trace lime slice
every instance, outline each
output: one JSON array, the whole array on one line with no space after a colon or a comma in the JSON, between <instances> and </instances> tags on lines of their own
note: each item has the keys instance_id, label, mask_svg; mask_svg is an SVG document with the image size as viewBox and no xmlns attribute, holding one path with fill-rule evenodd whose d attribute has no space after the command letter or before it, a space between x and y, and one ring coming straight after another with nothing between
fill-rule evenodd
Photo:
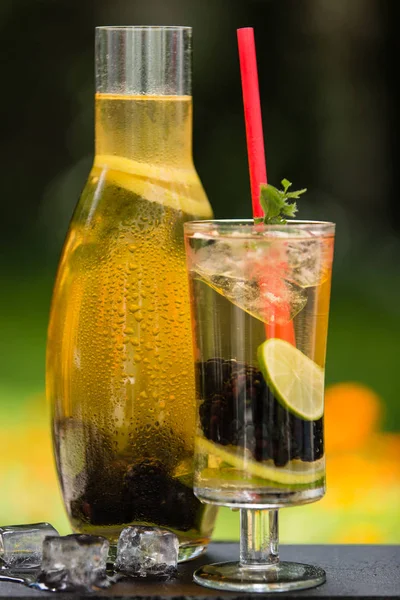
<instances>
[{"instance_id":1,"label":"lime slice","mask_svg":"<svg viewBox=\"0 0 400 600\"><path fill-rule=\"evenodd\" d=\"M236 489L247 488L251 487L254 488L263 488L268 487L286 490L299 490L308 489L321 481L322 475L315 482L301 483L282 483L258 477L251 476L243 478L243 470L238 470L233 467L227 468L218 469L206 468L201 471L198 476L198 484L206 486L211 485L221 487L232 487Z\"/></svg>"},{"instance_id":2,"label":"lime slice","mask_svg":"<svg viewBox=\"0 0 400 600\"><path fill-rule=\"evenodd\" d=\"M259 346L257 353L260 368L268 384L278 401L289 411L304 420L318 420L323 416L324 394L324 370L307 356L289 343L277 338L271 338Z\"/></svg>"},{"instance_id":3,"label":"lime slice","mask_svg":"<svg viewBox=\"0 0 400 600\"><path fill-rule=\"evenodd\" d=\"M308 463L298 460L290 461L286 467L276 467L272 461L258 462L248 457L242 448L238 448L234 450L228 450L224 447L214 443L200 436L196 436L196 450L198 452L216 457L251 476L274 482L291 485L294 484L305 484L314 483L322 478L324 474L325 464L324 458L314 462Z\"/></svg>"},{"instance_id":4,"label":"lime slice","mask_svg":"<svg viewBox=\"0 0 400 600\"><path fill-rule=\"evenodd\" d=\"M107 172L107 180L117 186L132 192L151 202L155 202L184 212L197 218L211 218L211 210L209 204L205 202L203 194L197 199L184 194L194 187L200 187L199 181L196 174L193 170L185 169L168 168L134 161L123 157L107 155L100 155L95 157L94 168ZM172 188L180 189L179 193Z\"/></svg>"},{"instance_id":5,"label":"lime slice","mask_svg":"<svg viewBox=\"0 0 400 600\"><path fill-rule=\"evenodd\" d=\"M149 180L156 180L164 184L172 181L187 185L195 185L199 183L195 172L191 169L178 168L170 166L167 167L161 164L147 163L133 160L122 156L114 155L96 155L94 161L94 166L102 170L107 169L121 173L121 176L130 174L129 175Z\"/></svg>"}]
</instances>

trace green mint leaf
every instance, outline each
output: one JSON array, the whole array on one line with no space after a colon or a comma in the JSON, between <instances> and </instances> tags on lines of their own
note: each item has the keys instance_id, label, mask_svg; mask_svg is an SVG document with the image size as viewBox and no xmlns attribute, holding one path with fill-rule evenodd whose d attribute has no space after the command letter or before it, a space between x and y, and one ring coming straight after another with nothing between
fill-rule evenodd
<instances>
[{"instance_id":1,"label":"green mint leaf","mask_svg":"<svg viewBox=\"0 0 400 600\"><path fill-rule=\"evenodd\" d=\"M304 189L293 192L290 192L286 193L286 197L289 198L293 198L298 199L300 195L304 194L307 190L305 187Z\"/></svg>"},{"instance_id":2,"label":"green mint leaf","mask_svg":"<svg viewBox=\"0 0 400 600\"><path fill-rule=\"evenodd\" d=\"M280 215L284 202L282 194L278 189L271 185L262 185L261 188L260 199L260 203L265 215L264 218L269 220Z\"/></svg>"},{"instance_id":3,"label":"green mint leaf","mask_svg":"<svg viewBox=\"0 0 400 600\"><path fill-rule=\"evenodd\" d=\"M271 218L268 224L273 224L271 225L280 224L285 224L286 222L286 220L281 217L275 217Z\"/></svg>"},{"instance_id":4,"label":"green mint leaf","mask_svg":"<svg viewBox=\"0 0 400 600\"><path fill-rule=\"evenodd\" d=\"M285 178L281 182L283 189L280 190L269 184L261 184L260 189L260 204L265 216L255 219L255 223L274 224L284 224L287 222L285 217L294 217L298 210L296 202L288 202L289 199L297 199L308 190L305 189L289 192L292 183Z\"/></svg>"},{"instance_id":5,"label":"green mint leaf","mask_svg":"<svg viewBox=\"0 0 400 600\"><path fill-rule=\"evenodd\" d=\"M254 223L257 224L264 223L264 217L258 217L254 218Z\"/></svg>"},{"instance_id":6,"label":"green mint leaf","mask_svg":"<svg viewBox=\"0 0 400 600\"><path fill-rule=\"evenodd\" d=\"M282 210L283 214L288 217L294 217L298 210L296 203L291 203L293 204L286 204Z\"/></svg>"}]
</instances>

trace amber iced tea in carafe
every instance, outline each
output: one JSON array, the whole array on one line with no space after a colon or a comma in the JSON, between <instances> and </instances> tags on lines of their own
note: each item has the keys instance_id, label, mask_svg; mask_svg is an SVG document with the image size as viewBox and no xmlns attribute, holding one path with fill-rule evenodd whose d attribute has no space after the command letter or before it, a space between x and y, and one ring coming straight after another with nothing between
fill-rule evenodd
<instances>
[{"instance_id":1,"label":"amber iced tea in carafe","mask_svg":"<svg viewBox=\"0 0 400 600\"><path fill-rule=\"evenodd\" d=\"M192 101L190 94L190 28L98 28L97 35L96 155L93 167L72 220L61 259L53 297L48 339L47 372L47 392L53 408L53 427L56 461L65 504L74 531L105 535L113 544L126 524L141 523L165 527L178 533L181 544L181 560L196 555L208 543L215 517L215 509L201 504L193 494L193 448L195 428L195 397L192 346L183 235L184 221L211 217L211 208L193 165L191 149ZM161 54L174 58L159 64Z\"/></svg>"}]
</instances>

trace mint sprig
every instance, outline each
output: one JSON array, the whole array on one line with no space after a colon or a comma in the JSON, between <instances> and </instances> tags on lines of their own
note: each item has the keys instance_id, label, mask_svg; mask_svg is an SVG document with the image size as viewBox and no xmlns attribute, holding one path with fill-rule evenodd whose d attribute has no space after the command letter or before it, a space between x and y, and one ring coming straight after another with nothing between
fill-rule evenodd
<instances>
[{"instance_id":1,"label":"mint sprig","mask_svg":"<svg viewBox=\"0 0 400 600\"><path fill-rule=\"evenodd\" d=\"M297 202L289 202L289 200L298 198L308 190L304 189L290 192L288 191L292 184L286 178L281 181L283 189L280 190L269 184L261 184L260 188L260 201L261 207L264 213L264 217L259 217L254 219L255 223L272 224L286 224L287 220L286 217L295 217L297 210Z\"/></svg>"}]
</instances>

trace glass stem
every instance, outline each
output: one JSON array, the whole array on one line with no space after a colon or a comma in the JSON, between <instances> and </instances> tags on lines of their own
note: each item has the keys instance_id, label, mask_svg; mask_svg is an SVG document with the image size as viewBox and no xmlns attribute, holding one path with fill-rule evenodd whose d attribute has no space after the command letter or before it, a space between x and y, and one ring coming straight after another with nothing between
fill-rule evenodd
<instances>
[{"instance_id":1,"label":"glass stem","mask_svg":"<svg viewBox=\"0 0 400 600\"><path fill-rule=\"evenodd\" d=\"M270 555L269 557L271 563L279 563L279 529L278 510L269 510L269 551Z\"/></svg>"},{"instance_id":2,"label":"glass stem","mask_svg":"<svg viewBox=\"0 0 400 600\"><path fill-rule=\"evenodd\" d=\"M241 566L252 567L264 567L268 565L279 563L279 551L278 510L240 509L240 562Z\"/></svg>"}]
</instances>

